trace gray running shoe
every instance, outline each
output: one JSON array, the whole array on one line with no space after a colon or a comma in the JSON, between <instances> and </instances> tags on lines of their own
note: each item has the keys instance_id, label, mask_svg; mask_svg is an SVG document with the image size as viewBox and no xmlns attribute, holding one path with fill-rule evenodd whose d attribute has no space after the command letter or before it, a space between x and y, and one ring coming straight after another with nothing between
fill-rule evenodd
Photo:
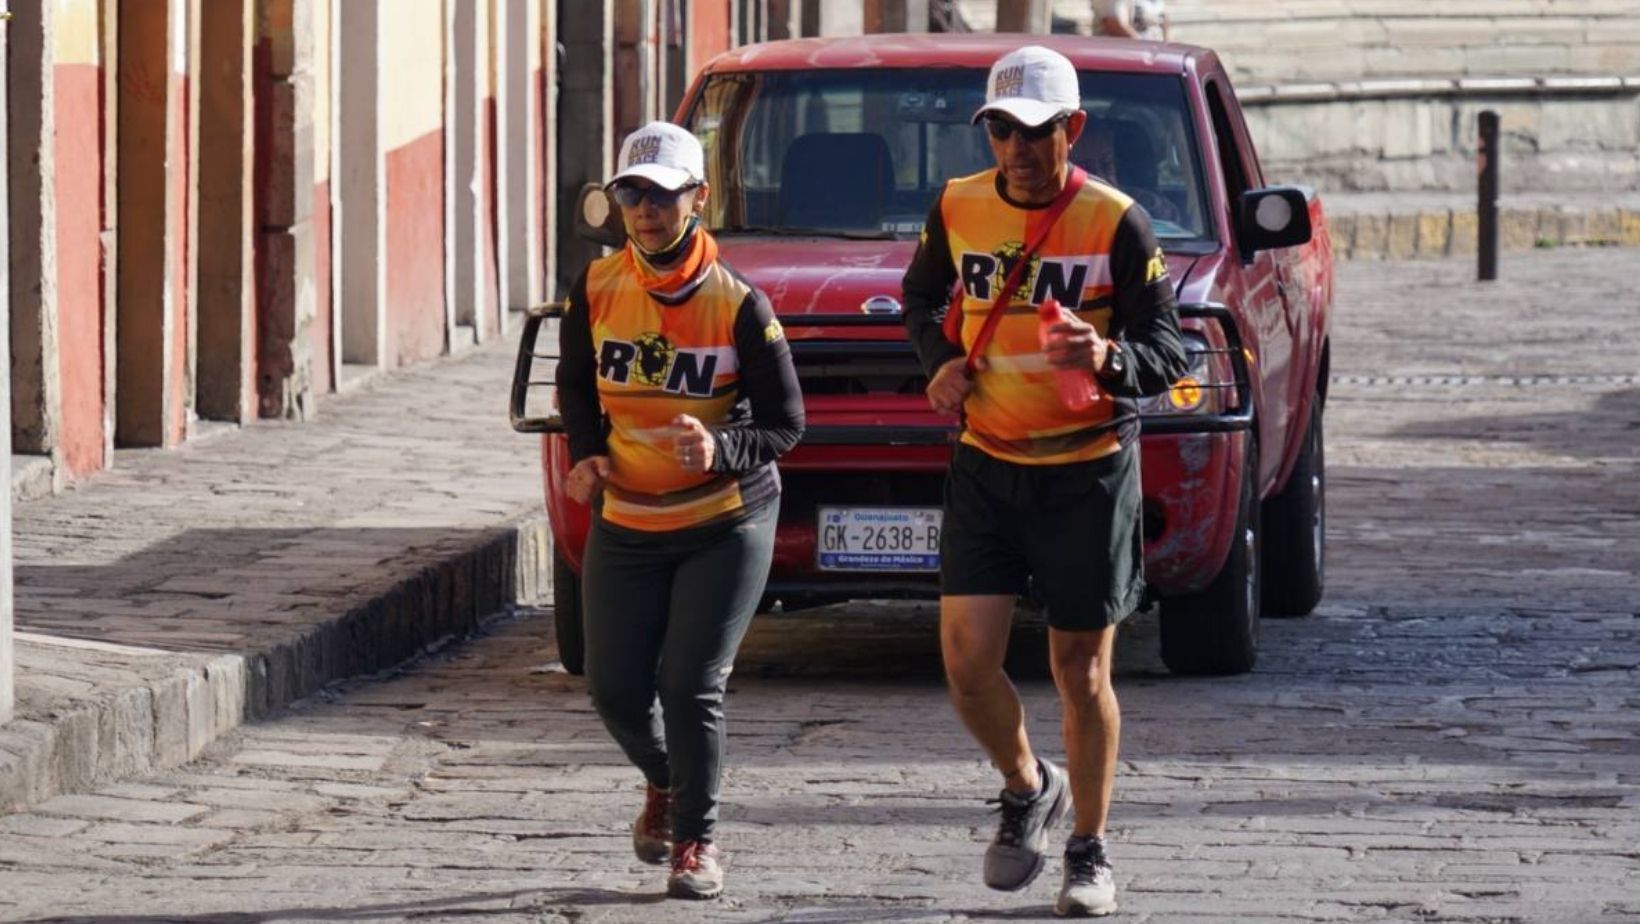
<instances>
[{"instance_id":1,"label":"gray running shoe","mask_svg":"<svg viewBox=\"0 0 1640 924\"><path fill-rule=\"evenodd\" d=\"M1017 891L1025 888L1041 873L1046 861L1046 834L1062 817L1070 800L1066 776L1057 766L1046 760L1038 759L1040 785L1035 798L1024 798L1005 789L993 803L998 804L1001 817L997 833L984 858L984 882L990 888L1005 891Z\"/></svg>"},{"instance_id":2,"label":"gray running shoe","mask_svg":"<svg viewBox=\"0 0 1640 924\"><path fill-rule=\"evenodd\" d=\"M719 862L717 848L709 842L697 841L674 842L671 858L671 871L668 882L667 894L673 898L696 899L713 899L721 894L724 884L724 872Z\"/></svg>"},{"instance_id":3,"label":"gray running shoe","mask_svg":"<svg viewBox=\"0 0 1640 924\"><path fill-rule=\"evenodd\" d=\"M1112 867L1107 858L1103 839L1096 836L1073 836L1067 840L1064 858L1064 873L1062 887L1054 909L1056 915L1063 917L1099 917L1111 914L1117 909L1116 894Z\"/></svg>"}]
</instances>

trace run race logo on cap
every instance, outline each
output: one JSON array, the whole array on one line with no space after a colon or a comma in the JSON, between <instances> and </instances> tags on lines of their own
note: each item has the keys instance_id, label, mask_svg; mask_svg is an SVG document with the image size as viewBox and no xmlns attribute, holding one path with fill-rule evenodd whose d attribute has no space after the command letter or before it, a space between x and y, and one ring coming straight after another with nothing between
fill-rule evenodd
<instances>
[{"instance_id":1,"label":"run race logo on cap","mask_svg":"<svg viewBox=\"0 0 1640 924\"><path fill-rule=\"evenodd\" d=\"M1039 126L1062 114L1079 109L1081 104L1079 82L1074 66L1063 55L1042 46L1029 45L1008 53L994 63L988 77L986 103L973 116L975 123L990 112L1004 115L1028 127Z\"/></svg>"},{"instance_id":2,"label":"run race logo on cap","mask_svg":"<svg viewBox=\"0 0 1640 924\"><path fill-rule=\"evenodd\" d=\"M630 147L628 162L629 166L655 163L661 154L663 141L659 134L636 137Z\"/></svg>"},{"instance_id":3,"label":"run race logo on cap","mask_svg":"<svg viewBox=\"0 0 1640 924\"><path fill-rule=\"evenodd\" d=\"M656 121L648 124L629 135L622 144L618 160L619 172L606 183L606 188L628 177L638 177L669 190L675 190L704 181L704 154L698 139L685 129L665 121Z\"/></svg>"}]
</instances>

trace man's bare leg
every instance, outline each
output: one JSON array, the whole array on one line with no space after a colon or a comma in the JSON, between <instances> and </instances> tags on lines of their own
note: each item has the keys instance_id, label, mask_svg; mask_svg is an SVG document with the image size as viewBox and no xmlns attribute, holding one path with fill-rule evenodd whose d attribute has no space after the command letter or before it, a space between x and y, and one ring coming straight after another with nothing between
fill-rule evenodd
<instances>
[{"instance_id":1,"label":"man's bare leg","mask_svg":"<svg viewBox=\"0 0 1640 924\"><path fill-rule=\"evenodd\" d=\"M1064 813L1071 798L1064 771L1035 757L1030 748L1021 701L1003 669L1014 600L1012 596L963 596L942 598L942 646L952 700L965 724L1003 774L1005 790L999 798L1000 816L997 834L985 852L983 882L993 889L1013 892L1027 887L1046 866L1047 835Z\"/></svg>"},{"instance_id":2,"label":"man's bare leg","mask_svg":"<svg viewBox=\"0 0 1640 924\"><path fill-rule=\"evenodd\" d=\"M951 700L962 721L1003 775L1007 790L1024 794L1039 788L1040 782L1036 761L1029 745L1022 702L1002 668L1010 633L1015 597L1006 595L942 596L941 601L941 645Z\"/></svg>"},{"instance_id":3,"label":"man's bare leg","mask_svg":"<svg viewBox=\"0 0 1640 924\"><path fill-rule=\"evenodd\" d=\"M1049 628L1051 670L1062 702L1062 729L1075 808L1074 835L1104 835L1113 789L1120 734L1120 711L1111 682L1110 665L1114 647L1115 626L1096 631L1066 631Z\"/></svg>"}]
</instances>

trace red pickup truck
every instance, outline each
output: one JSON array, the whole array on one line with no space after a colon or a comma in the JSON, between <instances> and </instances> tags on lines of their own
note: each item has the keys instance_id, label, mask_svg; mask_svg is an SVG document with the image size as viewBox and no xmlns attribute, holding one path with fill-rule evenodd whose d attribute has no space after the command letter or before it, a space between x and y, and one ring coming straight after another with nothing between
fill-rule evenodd
<instances>
[{"instance_id":1,"label":"red pickup truck","mask_svg":"<svg viewBox=\"0 0 1640 924\"><path fill-rule=\"evenodd\" d=\"M1004 35L882 35L769 43L734 49L705 65L675 117L703 141L712 193L706 219L731 263L770 297L791 342L805 397L808 427L804 441L780 462L785 492L765 604L789 610L856 599L936 597L942 477L952 448L953 420L932 413L900 318L900 281L931 203L947 179L993 167L983 133L968 120L983 101L988 66L1025 39ZM1324 577L1323 411L1328 378L1333 262L1320 201L1303 187L1267 186L1229 79L1213 51L1181 45L1076 37L1032 36L1076 64L1090 126L1071 158L1134 197L1149 213L1175 279L1192 369L1170 392L1143 401L1141 447L1146 575L1160 609L1162 658L1172 671L1189 674L1240 674L1255 664L1260 617L1306 615L1321 599ZM542 433L546 503L555 541L554 600L562 661L574 673L582 664L578 575L590 510L564 497L568 449L556 417L531 408L537 336L556 308L534 310L525 324L510 405L515 429ZM607 245L620 243L619 219L597 188L589 185L581 200L580 232Z\"/></svg>"}]
</instances>

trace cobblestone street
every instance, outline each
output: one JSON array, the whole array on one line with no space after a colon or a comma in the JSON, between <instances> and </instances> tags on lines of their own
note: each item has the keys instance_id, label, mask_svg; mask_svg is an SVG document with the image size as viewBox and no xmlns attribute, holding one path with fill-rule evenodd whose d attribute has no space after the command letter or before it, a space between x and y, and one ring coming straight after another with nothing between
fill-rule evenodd
<instances>
[{"instance_id":1,"label":"cobblestone street","mask_svg":"<svg viewBox=\"0 0 1640 924\"><path fill-rule=\"evenodd\" d=\"M1480 287L1468 262L1342 263L1327 423L1329 546L1327 598L1311 618L1264 622L1259 669L1235 679L1173 679L1158 662L1154 615L1137 616L1118 646L1125 747L1110 835L1124 921L1640 922L1640 469L1639 250L1543 250L1505 258L1502 282ZM639 807L640 782L599 725L579 681L557 668L547 614L527 608L493 617L483 632L389 675L337 685L285 712L227 734L194 763L0 817L0 919L19 921L90 921L901 922L1050 919L1059 860L1025 893L988 892L978 878L997 780L950 710L940 678L932 605L887 604L758 617L733 681L721 841L730 879L721 902L693 905L662 899L664 873L633 860L626 831ZM1061 754L1040 629L1018 631L1013 659L1041 750ZM506 366L490 361L499 409Z\"/></svg>"}]
</instances>

